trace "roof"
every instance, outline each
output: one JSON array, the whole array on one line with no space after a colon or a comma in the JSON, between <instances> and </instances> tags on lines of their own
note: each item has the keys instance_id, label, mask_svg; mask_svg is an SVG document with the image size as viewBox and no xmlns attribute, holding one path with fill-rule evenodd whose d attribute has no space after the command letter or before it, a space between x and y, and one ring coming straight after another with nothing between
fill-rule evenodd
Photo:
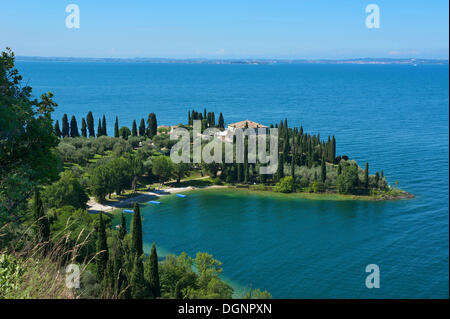
<instances>
[{"instance_id":1,"label":"roof","mask_svg":"<svg viewBox=\"0 0 450 319\"><path fill-rule=\"evenodd\" d=\"M243 129L247 127L250 128L268 128L268 127L262 124L258 123L248 120L244 120L239 122L228 124L229 127L238 128L239 128Z\"/></svg>"}]
</instances>

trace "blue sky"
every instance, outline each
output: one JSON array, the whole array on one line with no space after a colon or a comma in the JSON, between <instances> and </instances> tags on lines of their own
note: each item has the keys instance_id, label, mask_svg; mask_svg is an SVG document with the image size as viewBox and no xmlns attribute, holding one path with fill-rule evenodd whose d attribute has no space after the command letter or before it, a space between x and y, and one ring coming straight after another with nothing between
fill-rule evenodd
<instances>
[{"instance_id":1,"label":"blue sky","mask_svg":"<svg viewBox=\"0 0 450 319\"><path fill-rule=\"evenodd\" d=\"M232 0L220 1L186 0L182 1L166 0L155 1L151 0L108 1L100 0L16 0L12 1L0 0L0 48L11 47L18 55L33 56L98 57L238 58L328 58L332 59L361 57L424 58L448 58L449 42L449 9L447 0L420 1L414 0L407 1L393 0L384 1L338 0ZM65 9L72 2L80 7L80 29L67 29L65 25L66 14ZM365 25L366 14L365 9L372 2L380 7L380 29L368 29Z\"/></svg>"}]
</instances>

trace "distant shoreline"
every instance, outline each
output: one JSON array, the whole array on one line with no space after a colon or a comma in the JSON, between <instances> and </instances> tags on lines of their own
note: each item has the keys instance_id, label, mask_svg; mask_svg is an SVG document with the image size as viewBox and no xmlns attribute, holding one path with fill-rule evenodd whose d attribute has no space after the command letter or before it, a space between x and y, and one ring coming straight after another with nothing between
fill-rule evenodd
<instances>
[{"instance_id":1,"label":"distant shoreline","mask_svg":"<svg viewBox=\"0 0 450 319\"><path fill-rule=\"evenodd\" d=\"M249 65L302 64L330 64L337 65L337 64L366 65L449 65L449 59L429 59L407 58L400 59L390 58L366 58L344 59L219 59L193 58L181 59L159 58L114 58L62 57L50 57L28 56L16 56L16 62L89 62L93 63L97 62L106 63L142 63L165 64L202 64Z\"/></svg>"}]
</instances>

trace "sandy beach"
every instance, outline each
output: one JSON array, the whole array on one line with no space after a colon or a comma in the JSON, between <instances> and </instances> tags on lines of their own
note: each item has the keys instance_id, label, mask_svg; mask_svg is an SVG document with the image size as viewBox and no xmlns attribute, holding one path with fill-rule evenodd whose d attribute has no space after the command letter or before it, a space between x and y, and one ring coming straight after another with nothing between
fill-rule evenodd
<instances>
[{"instance_id":1,"label":"sandy beach","mask_svg":"<svg viewBox=\"0 0 450 319\"><path fill-rule=\"evenodd\" d=\"M89 200L87 204L89 213L110 212L118 208L124 208L131 207L137 202L139 203L148 201L157 198L161 196L184 192L196 189L217 188L225 187L227 186L215 185L203 187L194 187L192 186L175 188L177 187L169 187L162 189L153 190L145 192L138 192L133 196L129 198L121 200L115 201L107 201L107 203L98 203L92 196Z\"/></svg>"}]
</instances>

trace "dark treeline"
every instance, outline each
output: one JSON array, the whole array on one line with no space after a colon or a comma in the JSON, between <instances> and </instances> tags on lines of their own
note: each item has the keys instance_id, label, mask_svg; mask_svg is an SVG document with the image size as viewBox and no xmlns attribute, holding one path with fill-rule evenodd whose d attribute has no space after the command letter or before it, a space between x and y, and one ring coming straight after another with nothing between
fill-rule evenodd
<instances>
[{"instance_id":1,"label":"dark treeline","mask_svg":"<svg viewBox=\"0 0 450 319\"><path fill-rule=\"evenodd\" d=\"M215 116L215 112L207 112L206 107L203 111L203 112L204 113L193 110L188 111L188 125L193 125L193 121L196 120L200 120L202 123L202 129L208 128L211 127L216 127L220 129L224 129L225 122L224 121L223 114L220 112L217 124L216 121Z\"/></svg>"},{"instance_id":2,"label":"dark treeline","mask_svg":"<svg viewBox=\"0 0 450 319\"><path fill-rule=\"evenodd\" d=\"M105 115L98 119L97 131L94 127L94 118L92 113L90 110L86 117L81 119L81 130L79 130L76 117L73 114L69 125L67 113L63 115L60 128L59 120L56 120L54 127L54 131L57 137L65 138L66 137L96 137L107 136L107 124ZM136 120L133 120L131 130L126 126L119 127L119 120L117 116L115 117L114 132L114 138L122 137L126 139L130 136L144 136L152 138L157 134L157 119L155 113L150 113L146 122L143 118L140 121L139 130L137 127Z\"/></svg>"}]
</instances>

